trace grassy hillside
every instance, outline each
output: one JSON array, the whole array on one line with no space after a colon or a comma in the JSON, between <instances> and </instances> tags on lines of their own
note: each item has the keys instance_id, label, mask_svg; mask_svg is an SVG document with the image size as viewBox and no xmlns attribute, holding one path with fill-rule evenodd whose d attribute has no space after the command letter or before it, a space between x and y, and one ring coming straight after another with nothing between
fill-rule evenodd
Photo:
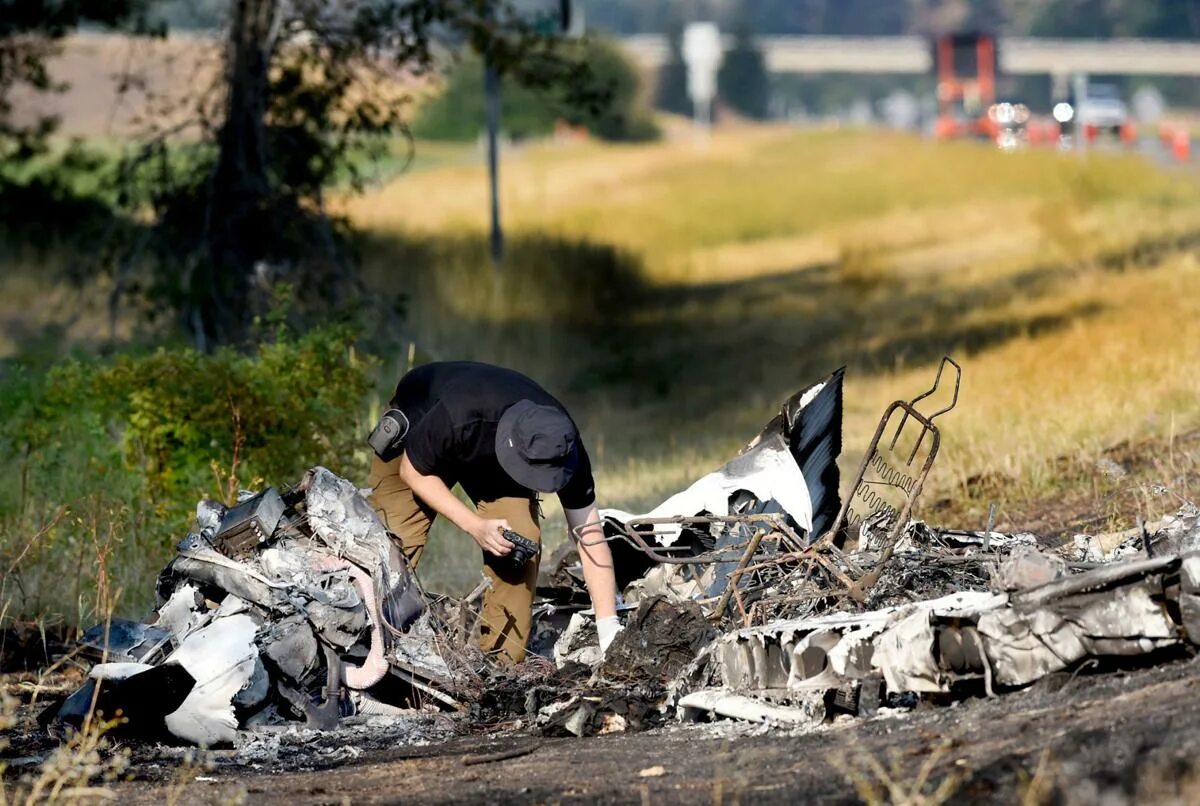
<instances>
[{"instance_id":1,"label":"grassy hillside","mask_svg":"<svg viewBox=\"0 0 1200 806\"><path fill-rule=\"evenodd\" d=\"M366 257L370 279L382 293L408 297L408 338L422 357L490 359L526 370L563 395L578 413L598 462L600 492L606 503L630 508L650 504L721 462L750 437L787 394L839 365L848 364L845 471L852 472L884 406L925 388L940 356L950 352L966 366L960 408L945 420L945 443L927 501L951 494L968 514L983 506L968 480L992 472L1010 476L1001 494L1014 500L1051 491L1053 459L1070 456L1086 462L1117 441L1182 433L1200 423L1200 266L1195 257L1200 191L1190 177L1166 174L1138 157L1096 154L1086 160L1045 151L1008 155L971 143L940 145L896 135L756 129L717 136L707 149L682 141L637 147L541 146L513 153L504 161L502 187L510 247L502 272L493 272L485 254L486 187L481 165L458 165L412 174L346 206L351 217L374 233ZM406 361L400 348L390 364L397 375Z\"/></svg>"}]
</instances>

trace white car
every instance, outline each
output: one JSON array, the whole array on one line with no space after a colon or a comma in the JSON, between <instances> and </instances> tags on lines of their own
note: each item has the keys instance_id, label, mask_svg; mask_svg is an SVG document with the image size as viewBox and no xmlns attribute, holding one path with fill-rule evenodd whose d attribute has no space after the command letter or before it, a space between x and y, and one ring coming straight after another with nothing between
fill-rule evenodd
<instances>
[{"instance_id":1,"label":"white car","mask_svg":"<svg viewBox=\"0 0 1200 806\"><path fill-rule=\"evenodd\" d=\"M1075 122L1077 126L1094 126L1097 130L1118 132L1129 120L1129 111L1116 86L1109 84L1090 84L1087 89L1086 94L1079 102L1075 111Z\"/></svg>"}]
</instances>

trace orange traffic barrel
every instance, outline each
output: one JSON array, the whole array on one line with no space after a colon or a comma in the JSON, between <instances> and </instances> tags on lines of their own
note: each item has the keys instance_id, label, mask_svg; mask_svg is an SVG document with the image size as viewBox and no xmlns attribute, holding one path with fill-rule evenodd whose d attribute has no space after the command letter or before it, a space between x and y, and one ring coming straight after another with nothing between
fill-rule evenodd
<instances>
[{"instance_id":1,"label":"orange traffic barrel","mask_svg":"<svg viewBox=\"0 0 1200 806\"><path fill-rule=\"evenodd\" d=\"M1171 148L1172 154L1176 161L1181 162L1189 161L1191 140L1189 132L1181 128L1174 131L1171 143Z\"/></svg>"}]
</instances>

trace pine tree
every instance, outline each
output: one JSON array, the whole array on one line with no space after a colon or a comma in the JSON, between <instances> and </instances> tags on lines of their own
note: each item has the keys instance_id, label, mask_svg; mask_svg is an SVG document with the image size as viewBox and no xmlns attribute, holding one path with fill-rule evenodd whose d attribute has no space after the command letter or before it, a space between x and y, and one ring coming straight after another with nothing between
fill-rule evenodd
<instances>
[{"instance_id":1,"label":"pine tree","mask_svg":"<svg viewBox=\"0 0 1200 806\"><path fill-rule=\"evenodd\" d=\"M745 116L755 119L766 119L769 114L770 80L763 54L756 44L749 26L745 21L738 26L733 45L725 54L718 76L718 95L725 103Z\"/></svg>"}]
</instances>

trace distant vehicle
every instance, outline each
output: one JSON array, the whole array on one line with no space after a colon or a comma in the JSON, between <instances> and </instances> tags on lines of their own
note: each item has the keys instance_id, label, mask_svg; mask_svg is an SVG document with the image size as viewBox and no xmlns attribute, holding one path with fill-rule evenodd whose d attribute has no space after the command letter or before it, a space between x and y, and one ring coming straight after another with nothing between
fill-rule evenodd
<instances>
[{"instance_id":1,"label":"distant vehicle","mask_svg":"<svg viewBox=\"0 0 1200 806\"><path fill-rule=\"evenodd\" d=\"M1111 136L1120 138L1125 143L1131 143L1134 137L1134 130L1128 106L1122 98L1119 88L1113 84L1089 83L1081 97L1071 97L1057 104L1054 109L1054 117L1062 125L1064 133L1083 137L1090 141L1100 136Z\"/></svg>"},{"instance_id":2,"label":"distant vehicle","mask_svg":"<svg viewBox=\"0 0 1200 806\"><path fill-rule=\"evenodd\" d=\"M1076 119L1079 126L1095 126L1099 131L1119 134L1122 127L1129 122L1129 111L1117 87L1111 84L1089 84L1084 97L1080 99L1076 109Z\"/></svg>"}]
</instances>

